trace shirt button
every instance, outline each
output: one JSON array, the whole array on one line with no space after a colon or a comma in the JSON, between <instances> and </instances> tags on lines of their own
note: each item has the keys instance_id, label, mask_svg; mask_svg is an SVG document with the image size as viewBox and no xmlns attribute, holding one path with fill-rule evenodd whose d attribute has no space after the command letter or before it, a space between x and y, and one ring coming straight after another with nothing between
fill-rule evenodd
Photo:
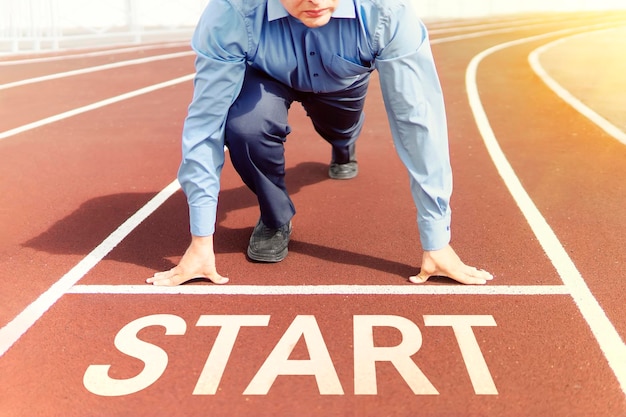
<instances>
[{"instance_id":1,"label":"shirt button","mask_svg":"<svg viewBox=\"0 0 626 417\"><path fill-rule=\"evenodd\" d=\"M320 75L318 73L314 73L313 75L314 77L318 77Z\"/></svg>"},{"instance_id":2,"label":"shirt button","mask_svg":"<svg viewBox=\"0 0 626 417\"><path fill-rule=\"evenodd\" d=\"M309 55L311 56L313 56L317 53L313 52L310 52Z\"/></svg>"}]
</instances>

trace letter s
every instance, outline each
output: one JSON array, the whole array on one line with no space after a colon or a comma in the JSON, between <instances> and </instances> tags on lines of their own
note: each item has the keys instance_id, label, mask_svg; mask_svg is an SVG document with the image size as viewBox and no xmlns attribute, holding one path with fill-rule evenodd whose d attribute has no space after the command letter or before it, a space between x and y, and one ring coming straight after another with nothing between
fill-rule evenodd
<instances>
[{"instance_id":1,"label":"letter s","mask_svg":"<svg viewBox=\"0 0 626 417\"><path fill-rule=\"evenodd\" d=\"M136 337L140 330L150 326L163 326L166 330L165 335L183 335L186 330L186 322L181 318L175 315L160 314L143 317L129 323L120 330L115 338L114 344L119 351L127 355L141 360L145 365L143 370L137 375L128 379L112 379L108 374L111 365L90 365L84 374L83 383L87 390L94 394L102 396L124 396L143 390L158 380L166 369L168 362L168 354L158 346L140 340Z\"/></svg>"}]
</instances>

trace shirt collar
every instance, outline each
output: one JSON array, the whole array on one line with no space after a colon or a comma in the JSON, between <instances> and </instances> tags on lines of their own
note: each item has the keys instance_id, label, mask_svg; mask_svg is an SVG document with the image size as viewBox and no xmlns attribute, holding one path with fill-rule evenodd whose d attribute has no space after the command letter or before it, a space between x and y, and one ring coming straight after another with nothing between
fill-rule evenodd
<instances>
[{"instance_id":1,"label":"shirt collar","mask_svg":"<svg viewBox=\"0 0 626 417\"><path fill-rule=\"evenodd\" d=\"M333 18L356 18L354 0L339 0L338 6L332 15ZM267 7L268 21L271 21L286 17L289 15L280 0L268 0Z\"/></svg>"}]
</instances>

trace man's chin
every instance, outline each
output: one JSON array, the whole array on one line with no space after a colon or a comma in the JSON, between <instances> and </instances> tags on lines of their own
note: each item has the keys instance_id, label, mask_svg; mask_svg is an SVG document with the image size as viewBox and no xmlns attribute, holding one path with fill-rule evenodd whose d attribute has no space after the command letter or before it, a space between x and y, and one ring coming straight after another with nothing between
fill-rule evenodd
<instances>
[{"instance_id":1,"label":"man's chin","mask_svg":"<svg viewBox=\"0 0 626 417\"><path fill-rule=\"evenodd\" d=\"M306 17L305 17L299 20L306 26L312 28L320 27L326 25L330 20L331 16L330 14L314 18Z\"/></svg>"}]
</instances>

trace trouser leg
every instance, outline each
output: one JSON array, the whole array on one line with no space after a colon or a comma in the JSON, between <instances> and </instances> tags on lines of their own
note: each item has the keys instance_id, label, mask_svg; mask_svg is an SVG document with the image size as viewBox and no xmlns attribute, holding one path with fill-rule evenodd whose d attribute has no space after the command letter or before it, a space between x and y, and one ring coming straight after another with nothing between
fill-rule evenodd
<instances>
[{"instance_id":1,"label":"trouser leg","mask_svg":"<svg viewBox=\"0 0 626 417\"><path fill-rule=\"evenodd\" d=\"M248 68L241 92L229 112L226 123L225 139L233 165L245 183L257 196L263 224L271 228L277 228L289 222L296 212L285 185L285 172L284 143L290 130L287 119L289 107L293 101L293 93L290 88L253 69Z\"/></svg>"},{"instance_id":2,"label":"trouser leg","mask_svg":"<svg viewBox=\"0 0 626 417\"><path fill-rule=\"evenodd\" d=\"M248 68L241 92L228 113L225 129L225 139L233 165L246 185L257 195L263 223L270 228L277 228L288 223L295 213L295 209L286 189L285 176L284 142L291 129L287 120L289 107L294 100L301 101L317 132L332 145L332 161L342 164L354 160L354 143L361 131L364 119L363 108L368 85L369 77L365 77L351 87L338 93L313 94L309 93L297 93L289 87L254 69Z\"/></svg>"},{"instance_id":3,"label":"trouser leg","mask_svg":"<svg viewBox=\"0 0 626 417\"><path fill-rule=\"evenodd\" d=\"M369 81L369 75L357 82L349 88L336 93L312 94L303 94L301 101L316 130L332 147L332 153L331 162L342 164L355 160L355 143L362 129L364 118L363 110Z\"/></svg>"}]
</instances>

